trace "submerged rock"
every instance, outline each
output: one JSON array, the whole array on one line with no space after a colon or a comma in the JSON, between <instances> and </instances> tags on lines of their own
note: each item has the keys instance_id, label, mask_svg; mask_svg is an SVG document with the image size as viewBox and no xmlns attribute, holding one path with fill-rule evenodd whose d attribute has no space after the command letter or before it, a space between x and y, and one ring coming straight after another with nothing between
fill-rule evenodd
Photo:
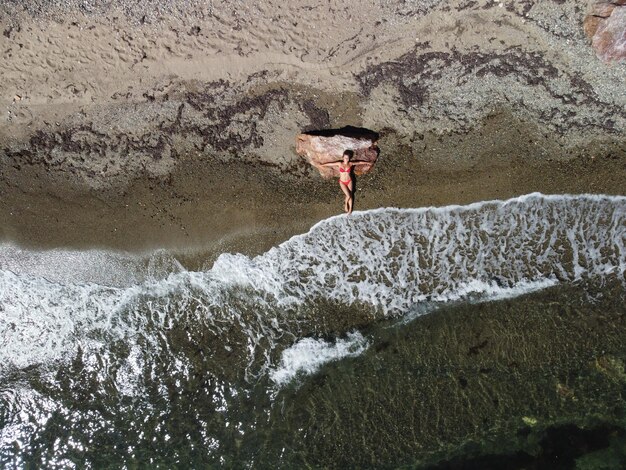
<instances>
[{"instance_id":1,"label":"submerged rock","mask_svg":"<svg viewBox=\"0 0 626 470\"><path fill-rule=\"evenodd\" d=\"M593 5L591 13L584 19L584 29L586 34L590 39L598 57L606 62L623 60L626 59L626 0L615 0L611 2L600 2Z\"/></svg>"},{"instance_id":2,"label":"submerged rock","mask_svg":"<svg viewBox=\"0 0 626 470\"><path fill-rule=\"evenodd\" d=\"M356 175L369 173L373 169L379 154L379 150L377 146L378 134L365 129L347 128L338 130L318 131L300 134L296 137L296 152L307 159L309 163L318 169L323 177L328 178L339 176L338 167L327 167L322 164L341 161L345 149L353 151L352 161L368 162L354 168Z\"/></svg>"}]
</instances>

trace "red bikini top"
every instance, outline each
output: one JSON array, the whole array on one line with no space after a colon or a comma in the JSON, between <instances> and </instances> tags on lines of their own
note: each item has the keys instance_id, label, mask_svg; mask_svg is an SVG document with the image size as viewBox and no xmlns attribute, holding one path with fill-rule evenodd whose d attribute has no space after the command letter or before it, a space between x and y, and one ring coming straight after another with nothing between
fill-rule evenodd
<instances>
[{"instance_id":1,"label":"red bikini top","mask_svg":"<svg viewBox=\"0 0 626 470\"><path fill-rule=\"evenodd\" d=\"M342 173L346 172L350 172L350 168L346 169L344 169L341 167L339 167L339 172Z\"/></svg>"}]
</instances>

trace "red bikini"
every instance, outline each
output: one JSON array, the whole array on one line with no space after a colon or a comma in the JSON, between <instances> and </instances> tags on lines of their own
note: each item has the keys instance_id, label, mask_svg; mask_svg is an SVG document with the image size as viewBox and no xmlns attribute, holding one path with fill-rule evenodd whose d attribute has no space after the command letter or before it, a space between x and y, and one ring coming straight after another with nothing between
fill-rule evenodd
<instances>
[{"instance_id":1,"label":"red bikini","mask_svg":"<svg viewBox=\"0 0 626 470\"><path fill-rule=\"evenodd\" d=\"M341 167L339 167L339 172L342 173L350 173L351 168L345 169L344 169ZM340 178L339 182L347 186L351 183L351 180L346 181L342 181Z\"/></svg>"}]
</instances>

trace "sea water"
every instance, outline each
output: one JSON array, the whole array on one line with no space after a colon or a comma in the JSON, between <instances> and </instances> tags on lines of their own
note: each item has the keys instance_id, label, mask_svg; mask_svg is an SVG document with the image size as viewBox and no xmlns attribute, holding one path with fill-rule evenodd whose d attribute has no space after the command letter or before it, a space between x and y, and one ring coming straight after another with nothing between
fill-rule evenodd
<instances>
[{"instance_id":1,"label":"sea water","mask_svg":"<svg viewBox=\"0 0 626 470\"><path fill-rule=\"evenodd\" d=\"M424 422L402 420L402 434L414 437L399 447L393 422L379 421L380 440L365 444L378 425L369 419L381 410L405 416L415 400L436 405L445 401L436 386L438 369L420 370L429 345L460 327L449 339L462 345L483 308L494 308L494 319L534 318L535 310L546 310L536 318L554 322L554 305L569 305L580 314L621 314L626 283L626 198L594 195L554 196L532 194L513 199L439 208L380 209L333 217L256 257L224 253L207 270L190 272L164 250L142 256L98 251L51 250L38 253L7 244L0 248L0 460L3 467L39 466L48 468L160 466L164 468L212 465L237 466L350 465L414 463L463 442L476 428L471 410L439 410L440 417L423 417ZM390 384L407 382L402 403L378 388L371 372L379 367ZM435 338L410 339L412 332L423 332L423 316L448 319ZM620 380L620 350L596 360ZM447 413L468 418L449 429L442 427ZM467 387L473 376L465 371L462 380L455 376L454 387ZM500 391L513 409L525 400ZM571 388L557 381L557 393L567 397ZM412 351L400 361L387 351ZM480 436L497 436L493 423ZM540 406L547 420L553 408ZM602 348L602 339L587 348ZM551 323L538 328L550 332ZM574 325L562 326L565 335Z\"/></svg>"}]
</instances>

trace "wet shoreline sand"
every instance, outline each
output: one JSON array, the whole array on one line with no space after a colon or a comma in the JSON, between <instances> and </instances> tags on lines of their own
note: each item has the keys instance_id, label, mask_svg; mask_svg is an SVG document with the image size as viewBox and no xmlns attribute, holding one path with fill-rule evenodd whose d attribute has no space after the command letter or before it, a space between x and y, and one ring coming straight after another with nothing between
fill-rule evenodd
<instances>
[{"instance_id":1,"label":"wet shoreline sand","mask_svg":"<svg viewBox=\"0 0 626 470\"><path fill-rule=\"evenodd\" d=\"M258 163L189 160L181 162L169 175L138 177L129 185L97 190L83 186L72 173L33 165L6 169L0 184L0 217L4 222L1 233L3 241L37 249L64 247L87 249L94 248L142 252L162 248L182 253L210 253L209 259L223 251L237 251L249 255L258 254L296 234L303 233L320 220L341 213L342 198L335 180L322 180L303 160L295 171L289 172ZM464 135L425 136L432 141L419 155L399 142L393 133L381 137L381 158L372 174L357 179L356 211L384 207L422 207L469 203L484 200L505 199L533 192L548 194L623 194L626 177L626 150L620 141L591 145L569 155L563 150L539 157L530 153L538 147L526 141L538 142L541 147L548 146L529 131L512 130L506 115L497 126L492 122L473 133ZM504 139L499 148L492 150L494 138ZM513 134L519 136L516 141L505 140Z\"/></svg>"}]
</instances>

